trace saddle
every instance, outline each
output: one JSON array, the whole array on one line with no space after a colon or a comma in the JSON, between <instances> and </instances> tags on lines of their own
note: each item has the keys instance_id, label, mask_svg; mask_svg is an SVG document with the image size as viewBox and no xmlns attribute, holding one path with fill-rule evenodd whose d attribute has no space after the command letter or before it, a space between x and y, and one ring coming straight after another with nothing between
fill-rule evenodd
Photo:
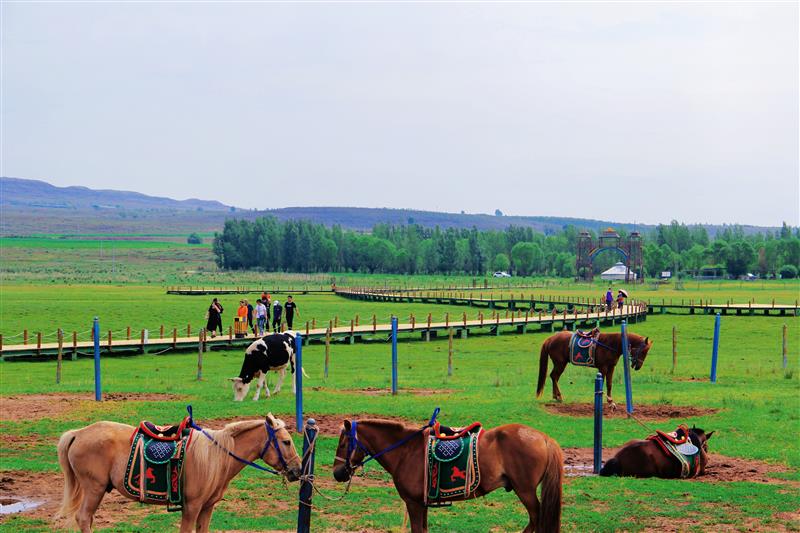
<instances>
[{"instance_id":1,"label":"saddle","mask_svg":"<svg viewBox=\"0 0 800 533\"><path fill-rule=\"evenodd\" d=\"M569 355L570 361L573 365L582 366L594 366L594 355L596 347L596 340L600 333L597 327L588 332L579 330L571 335L569 343Z\"/></svg>"},{"instance_id":2,"label":"saddle","mask_svg":"<svg viewBox=\"0 0 800 533\"><path fill-rule=\"evenodd\" d=\"M426 447L425 494L425 505L431 507L452 506L452 500L469 498L480 484L480 475L478 459L478 443L484 429L478 421L462 428L454 428L443 426L436 422L429 435Z\"/></svg>"},{"instance_id":3,"label":"saddle","mask_svg":"<svg viewBox=\"0 0 800 533\"><path fill-rule=\"evenodd\" d=\"M698 475L700 468L700 450L690 441L688 426L681 424L674 432L668 433L657 430L655 435L650 435L647 439L655 442L665 454L676 459L679 463L681 467L681 479L690 478Z\"/></svg>"},{"instance_id":4,"label":"saddle","mask_svg":"<svg viewBox=\"0 0 800 533\"><path fill-rule=\"evenodd\" d=\"M168 511L182 511L182 469L185 452L191 441L192 431L189 425L191 417L186 417L179 425L160 426L148 421L142 421L131 437L131 448L123 483L126 491L141 502L166 505Z\"/></svg>"}]
</instances>

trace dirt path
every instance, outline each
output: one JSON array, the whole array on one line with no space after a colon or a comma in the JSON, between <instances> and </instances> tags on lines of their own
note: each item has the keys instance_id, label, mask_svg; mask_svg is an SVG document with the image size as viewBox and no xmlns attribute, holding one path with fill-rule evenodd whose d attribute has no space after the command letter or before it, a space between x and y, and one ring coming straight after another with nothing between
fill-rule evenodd
<instances>
[{"instance_id":1,"label":"dirt path","mask_svg":"<svg viewBox=\"0 0 800 533\"><path fill-rule=\"evenodd\" d=\"M634 405L634 416L640 420L663 421L674 419L685 420L689 418L703 416L717 413L720 409L708 408L702 408L694 406L652 405L642 404L644 405ZM582 417L590 417L594 416L593 404L587 403L547 403L543 405L548 412L560 415ZM604 405L603 418L627 418L624 402L617 405L617 410L612 410L608 405Z\"/></svg>"},{"instance_id":2,"label":"dirt path","mask_svg":"<svg viewBox=\"0 0 800 533\"><path fill-rule=\"evenodd\" d=\"M51 394L19 395L0 398L0 420L10 421L31 420L46 418L56 418L63 419L64 414L71 411L80 412L92 407L101 406L105 409L110 408L121 402L163 401L180 399L181 396L169 394L145 393L104 393L102 403L95 403L93 393L78 393L74 394L60 393Z\"/></svg>"}]
</instances>

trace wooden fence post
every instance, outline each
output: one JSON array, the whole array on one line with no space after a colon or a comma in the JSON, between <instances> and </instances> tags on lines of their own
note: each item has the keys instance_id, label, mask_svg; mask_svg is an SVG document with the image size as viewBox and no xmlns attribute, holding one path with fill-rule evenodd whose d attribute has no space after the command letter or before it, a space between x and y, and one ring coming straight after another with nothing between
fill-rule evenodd
<instances>
[{"instance_id":1,"label":"wooden fence post","mask_svg":"<svg viewBox=\"0 0 800 533\"><path fill-rule=\"evenodd\" d=\"M372 319L373 333L376 333L377 325L376 316L374 313Z\"/></svg>"},{"instance_id":2,"label":"wooden fence post","mask_svg":"<svg viewBox=\"0 0 800 533\"><path fill-rule=\"evenodd\" d=\"M140 339L141 353L145 353L145 329L141 329Z\"/></svg>"},{"instance_id":3,"label":"wooden fence post","mask_svg":"<svg viewBox=\"0 0 800 533\"><path fill-rule=\"evenodd\" d=\"M37 332L37 355L42 353L41 352L42 338L42 334L41 332Z\"/></svg>"},{"instance_id":4,"label":"wooden fence post","mask_svg":"<svg viewBox=\"0 0 800 533\"><path fill-rule=\"evenodd\" d=\"M73 349L72 353L71 358L73 361L77 359L77 332L73 330Z\"/></svg>"},{"instance_id":5,"label":"wooden fence post","mask_svg":"<svg viewBox=\"0 0 800 533\"><path fill-rule=\"evenodd\" d=\"M448 376L452 376L452 368L453 346L453 328L449 328L449 333L448 338L449 336L448 353Z\"/></svg>"},{"instance_id":6,"label":"wooden fence post","mask_svg":"<svg viewBox=\"0 0 800 533\"><path fill-rule=\"evenodd\" d=\"M127 340L130 340L131 336L131 327L129 326L127 326Z\"/></svg>"},{"instance_id":7,"label":"wooden fence post","mask_svg":"<svg viewBox=\"0 0 800 533\"><path fill-rule=\"evenodd\" d=\"M164 333L165 329L163 324L161 324L160 329L160 339L163 339L164 337Z\"/></svg>"},{"instance_id":8,"label":"wooden fence post","mask_svg":"<svg viewBox=\"0 0 800 533\"><path fill-rule=\"evenodd\" d=\"M191 324L187 324L187 337L191 337Z\"/></svg>"},{"instance_id":9,"label":"wooden fence post","mask_svg":"<svg viewBox=\"0 0 800 533\"><path fill-rule=\"evenodd\" d=\"M57 332L58 344L57 360L56 379L56 384L60 384L62 371L63 347L63 332L60 327Z\"/></svg>"},{"instance_id":10,"label":"wooden fence post","mask_svg":"<svg viewBox=\"0 0 800 533\"><path fill-rule=\"evenodd\" d=\"M325 340L325 349L324 372L324 377L326 380L328 376L329 366L330 351L331 333L331 329L330 327L326 329Z\"/></svg>"},{"instance_id":11,"label":"wooden fence post","mask_svg":"<svg viewBox=\"0 0 800 533\"><path fill-rule=\"evenodd\" d=\"M672 369L671 373L674 374L676 369L677 363L677 331L676 326L673 326L672 331Z\"/></svg>"},{"instance_id":12,"label":"wooden fence post","mask_svg":"<svg viewBox=\"0 0 800 533\"><path fill-rule=\"evenodd\" d=\"M202 367L203 345L203 330L201 327L198 337L198 347L197 370L197 375L196 380L201 382L202 378Z\"/></svg>"},{"instance_id":13,"label":"wooden fence post","mask_svg":"<svg viewBox=\"0 0 800 533\"><path fill-rule=\"evenodd\" d=\"M177 347L177 328L173 328L173 349Z\"/></svg>"},{"instance_id":14,"label":"wooden fence post","mask_svg":"<svg viewBox=\"0 0 800 533\"><path fill-rule=\"evenodd\" d=\"M23 331L23 344L26 345L28 344L28 331L29 330L25 329Z\"/></svg>"},{"instance_id":15,"label":"wooden fence post","mask_svg":"<svg viewBox=\"0 0 800 533\"><path fill-rule=\"evenodd\" d=\"M112 349L112 330L108 330L108 350L110 354L113 350Z\"/></svg>"}]
</instances>

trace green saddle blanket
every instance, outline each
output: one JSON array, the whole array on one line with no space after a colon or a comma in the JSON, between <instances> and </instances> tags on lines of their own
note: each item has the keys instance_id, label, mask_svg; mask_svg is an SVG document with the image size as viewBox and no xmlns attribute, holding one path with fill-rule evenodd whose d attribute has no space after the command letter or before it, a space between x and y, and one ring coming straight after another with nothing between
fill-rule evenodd
<instances>
[{"instance_id":1,"label":"green saddle blanket","mask_svg":"<svg viewBox=\"0 0 800 533\"><path fill-rule=\"evenodd\" d=\"M569 343L569 351L570 361L573 365L584 366L594 366L595 360L594 356L596 345L592 337L583 335L578 332L574 332L571 336Z\"/></svg>"},{"instance_id":2,"label":"green saddle blanket","mask_svg":"<svg viewBox=\"0 0 800 533\"><path fill-rule=\"evenodd\" d=\"M440 431L437 423L428 439L426 450L426 483L425 502L427 506L436 506L449 505L452 500L469 498L480 484L480 475L478 459L478 443L483 430L478 422L466 428L447 431L448 435Z\"/></svg>"},{"instance_id":3,"label":"green saddle blanket","mask_svg":"<svg viewBox=\"0 0 800 533\"><path fill-rule=\"evenodd\" d=\"M188 417L178 426L157 426L148 422L142 422L133 435L131 441L131 449L124 478L124 487L127 492L142 502L166 505L169 511L177 511L182 509L182 469L185 452L191 438L191 429L187 427Z\"/></svg>"}]
</instances>

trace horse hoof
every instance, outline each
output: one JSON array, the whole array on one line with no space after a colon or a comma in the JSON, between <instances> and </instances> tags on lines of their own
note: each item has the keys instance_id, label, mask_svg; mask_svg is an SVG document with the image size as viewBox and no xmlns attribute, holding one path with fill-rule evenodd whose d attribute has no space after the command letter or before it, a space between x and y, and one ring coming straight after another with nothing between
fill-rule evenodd
<instances>
[{"instance_id":1,"label":"horse hoof","mask_svg":"<svg viewBox=\"0 0 800 533\"><path fill-rule=\"evenodd\" d=\"M617 409L617 404L613 402L609 402L609 406L612 411L616 411Z\"/></svg>"}]
</instances>

